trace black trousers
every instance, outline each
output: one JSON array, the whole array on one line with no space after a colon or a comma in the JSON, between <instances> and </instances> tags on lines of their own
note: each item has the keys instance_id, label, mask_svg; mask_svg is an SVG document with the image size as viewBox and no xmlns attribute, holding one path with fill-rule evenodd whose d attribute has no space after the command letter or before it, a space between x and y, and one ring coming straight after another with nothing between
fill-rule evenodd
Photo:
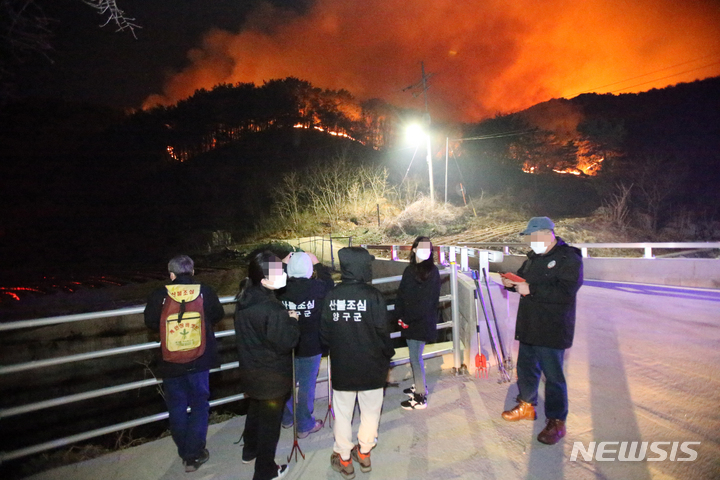
<instances>
[{"instance_id":1,"label":"black trousers","mask_svg":"<svg viewBox=\"0 0 720 480\"><path fill-rule=\"evenodd\" d=\"M275 462L276 449L280 434L281 423L284 407L289 394L279 398L262 400L249 398L249 406L243 435L244 441L243 458L256 458L253 480L270 480L278 474L278 466Z\"/></svg>"}]
</instances>

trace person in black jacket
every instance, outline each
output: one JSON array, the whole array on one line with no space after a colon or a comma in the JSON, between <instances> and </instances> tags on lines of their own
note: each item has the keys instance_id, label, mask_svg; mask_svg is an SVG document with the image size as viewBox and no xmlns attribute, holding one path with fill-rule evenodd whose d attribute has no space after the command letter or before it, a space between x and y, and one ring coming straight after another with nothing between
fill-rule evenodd
<instances>
[{"instance_id":1,"label":"person in black jacket","mask_svg":"<svg viewBox=\"0 0 720 480\"><path fill-rule=\"evenodd\" d=\"M243 463L255 462L254 480L266 480L283 477L288 471L288 465L278 466L274 461L279 437L283 408L292 390L292 350L298 342L300 334L297 320L298 312L288 312L275 296L275 291L286 286L287 275L283 270L281 260L270 252L263 252L256 255L248 265L248 277L241 284L234 321L238 354L241 387L248 397L249 406L243 435L244 445L242 456Z\"/></svg>"},{"instance_id":2,"label":"person in black jacket","mask_svg":"<svg viewBox=\"0 0 720 480\"><path fill-rule=\"evenodd\" d=\"M554 233L554 224L548 217L533 217L522 235L529 235L532 250L517 273L524 281L518 282L503 278L505 287L520 294L515 337L520 342L517 365L519 402L513 409L503 412L502 416L506 421L535 420L535 407L541 374L545 373L545 410L547 425L537 438L542 443L554 445L566 434L565 420L568 414L567 386L563 371L564 350L571 347L574 335L577 293L583 282L583 270L581 253L578 249L568 245Z\"/></svg>"},{"instance_id":3,"label":"person in black jacket","mask_svg":"<svg viewBox=\"0 0 720 480\"><path fill-rule=\"evenodd\" d=\"M282 261L287 264L288 281L286 288L281 291L278 297L287 310L299 312L300 339L295 351L295 377L298 384L297 395L297 410L296 414L298 438L303 438L322 429L324 421L315 419L313 415L316 383L322 354L320 339L320 317L324 298L334 285L329 269L319 263L315 255L302 252L293 252ZM293 401L289 399L284 410L282 424L286 429L293 426ZM318 278L312 278L314 274Z\"/></svg>"},{"instance_id":4,"label":"person in black jacket","mask_svg":"<svg viewBox=\"0 0 720 480\"><path fill-rule=\"evenodd\" d=\"M401 408L409 410L427 408L427 390L424 363L422 356L425 344L437 340L437 325L440 284L440 274L434 263L433 247L429 237L419 236L414 241L410 255L410 264L404 271L398 290L395 309L399 319L402 335L407 341L414 383L410 388L403 390L411 398L401 403Z\"/></svg>"},{"instance_id":5,"label":"person in black jacket","mask_svg":"<svg viewBox=\"0 0 720 480\"><path fill-rule=\"evenodd\" d=\"M224 316L224 310L215 292L208 286L200 284L200 294L203 300L205 331L205 351L201 356L187 363L175 363L164 361L160 355L157 364L159 377L163 378L163 392L169 415L169 421L171 434L187 472L195 471L209 459L209 452L205 449L209 412L209 370L219 365L217 347L213 328ZM159 333L163 304L168 300L168 287L163 287L152 292L148 299L144 314L144 320L147 327ZM194 263L190 257L183 255L172 258L168 264L169 275L173 285L195 285L194 274ZM191 410L188 415L187 411L189 406Z\"/></svg>"},{"instance_id":6,"label":"person in black jacket","mask_svg":"<svg viewBox=\"0 0 720 480\"><path fill-rule=\"evenodd\" d=\"M383 391L389 369L390 360L394 354L388 326L386 303L380 291L368 284L372 279L372 261L374 257L361 247L345 247L338 252L341 269L341 282L326 296L321 317L321 342L329 348L335 419L333 430L335 440L331 460L331 467L342 474L345 479L354 477L353 459L358 462L363 472L370 471L370 451L375 446L383 400ZM360 445L353 444L351 423L356 401L360 402L361 422L357 437Z\"/></svg>"}]
</instances>

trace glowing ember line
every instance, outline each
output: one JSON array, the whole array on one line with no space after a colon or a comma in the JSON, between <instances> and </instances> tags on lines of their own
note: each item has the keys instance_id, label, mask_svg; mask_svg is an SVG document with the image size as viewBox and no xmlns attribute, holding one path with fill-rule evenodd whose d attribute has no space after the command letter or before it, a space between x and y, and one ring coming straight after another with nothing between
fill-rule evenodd
<instances>
[{"instance_id":1,"label":"glowing ember line","mask_svg":"<svg viewBox=\"0 0 720 480\"><path fill-rule=\"evenodd\" d=\"M14 300L19 301L20 299L20 297L16 294L11 292L5 291L0 291L0 293L7 295L8 295L14 298Z\"/></svg>"},{"instance_id":2,"label":"glowing ember line","mask_svg":"<svg viewBox=\"0 0 720 480\"><path fill-rule=\"evenodd\" d=\"M321 127L317 126L307 127L309 126L301 124L297 124L292 128L301 128L305 129L312 128L321 132L329 134L334 136L338 136L343 137L356 142L360 143L364 145L364 142L358 140L344 132L339 132L325 129Z\"/></svg>"},{"instance_id":3,"label":"glowing ember line","mask_svg":"<svg viewBox=\"0 0 720 480\"><path fill-rule=\"evenodd\" d=\"M29 287L0 287L0 290L5 291L29 291L39 293L46 293L41 290Z\"/></svg>"},{"instance_id":4,"label":"glowing ember line","mask_svg":"<svg viewBox=\"0 0 720 480\"><path fill-rule=\"evenodd\" d=\"M553 169L553 173L554 172L561 174L564 174L581 175L581 172L576 170L567 169L565 170L561 170Z\"/></svg>"}]
</instances>

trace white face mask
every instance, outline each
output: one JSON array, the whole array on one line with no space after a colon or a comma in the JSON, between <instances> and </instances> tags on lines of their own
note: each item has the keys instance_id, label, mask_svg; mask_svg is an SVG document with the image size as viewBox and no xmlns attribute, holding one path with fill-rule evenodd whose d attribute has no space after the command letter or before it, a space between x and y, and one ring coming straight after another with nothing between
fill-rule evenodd
<instances>
[{"instance_id":1,"label":"white face mask","mask_svg":"<svg viewBox=\"0 0 720 480\"><path fill-rule=\"evenodd\" d=\"M263 280L264 282L264 287L274 290L280 289L285 287L287 282L287 273L283 271L282 275L274 276L274 282L271 283L267 278Z\"/></svg>"},{"instance_id":2,"label":"white face mask","mask_svg":"<svg viewBox=\"0 0 720 480\"><path fill-rule=\"evenodd\" d=\"M531 248L535 253L539 255L543 254L547 251L547 247L544 242L531 242Z\"/></svg>"},{"instance_id":3,"label":"white face mask","mask_svg":"<svg viewBox=\"0 0 720 480\"><path fill-rule=\"evenodd\" d=\"M416 260L417 262L421 262L426 260L430 257L431 253L431 249L418 248L415 253Z\"/></svg>"}]
</instances>

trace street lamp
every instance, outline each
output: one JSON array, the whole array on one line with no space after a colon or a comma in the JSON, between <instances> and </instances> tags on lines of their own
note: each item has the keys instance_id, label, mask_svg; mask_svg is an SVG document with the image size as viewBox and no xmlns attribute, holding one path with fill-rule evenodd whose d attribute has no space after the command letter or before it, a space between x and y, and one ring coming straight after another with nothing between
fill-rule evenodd
<instances>
[{"instance_id":1,"label":"street lamp","mask_svg":"<svg viewBox=\"0 0 720 480\"><path fill-rule=\"evenodd\" d=\"M425 132L423 128L420 125L415 124L408 126L407 131L408 137L416 144L425 139L427 147L427 160L429 176L430 200L432 206L434 206L434 186L431 151L431 142L429 132Z\"/></svg>"}]
</instances>

